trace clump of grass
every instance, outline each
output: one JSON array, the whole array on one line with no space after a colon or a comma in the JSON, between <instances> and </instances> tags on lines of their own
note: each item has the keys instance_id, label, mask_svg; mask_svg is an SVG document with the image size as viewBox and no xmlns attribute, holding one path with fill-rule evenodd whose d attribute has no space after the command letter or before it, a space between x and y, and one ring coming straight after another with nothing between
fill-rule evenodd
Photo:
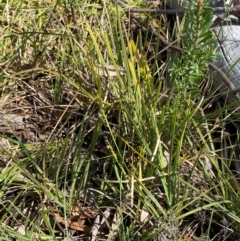
<instances>
[{"instance_id":1,"label":"clump of grass","mask_svg":"<svg viewBox=\"0 0 240 241\"><path fill-rule=\"evenodd\" d=\"M1 236L5 240L60 240L77 238L82 241L91 235L91 240L96 240L95 235L108 240L185 240L189 237L212 239L229 235L230 229L239 232L239 214L237 210L239 203L238 184L230 165L235 153L235 146L229 155L221 155L226 151L230 141L234 145L234 140L227 139L226 125L231 119L231 115L224 115L234 104L209 110L208 106L216 95L203 86L209 78L206 74L208 63L214 59L214 40L208 28L211 20L211 10L191 2L183 23L183 29L190 28L191 34L183 35L180 28L175 28L175 35L182 35L183 53L175 53L169 50L167 59L159 59L157 52L161 49L160 40L140 30L136 31L126 17L124 11L111 1L90 3L86 1L76 2L13 2L2 6L1 69L1 92L3 100L10 95L11 101L3 103L2 110L5 114L14 113L28 117L27 130L34 138L26 142L17 135L3 136L9 143L9 147L0 152L7 160L0 175L1 185L0 199L1 217ZM159 24L167 20L162 16ZM222 233L217 230L224 225Z\"/></svg>"}]
</instances>

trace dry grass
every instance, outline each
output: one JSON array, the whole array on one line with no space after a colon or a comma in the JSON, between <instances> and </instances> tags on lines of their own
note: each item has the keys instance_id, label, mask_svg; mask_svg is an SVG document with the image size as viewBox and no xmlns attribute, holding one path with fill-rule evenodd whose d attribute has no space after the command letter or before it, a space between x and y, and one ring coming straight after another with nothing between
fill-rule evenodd
<instances>
[{"instance_id":1,"label":"dry grass","mask_svg":"<svg viewBox=\"0 0 240 241\"><path fill-rule=\"evenodd\" d=\"M186 240L236 240L233 235L240 233L239 204L239 186L235 176L230 170L231 159L234 159L236 137L231 136L231 127L226 126L234 117L225 114L232 106L217 106L215 99L219 97L207 88L208 77L202 79L199 89L190 90L181 97L180 89L167 87L169 61L174 61L174 53L163 49L159 39L144 31L126 16L123 10L110 1L81 1L77 2L33 1L13 1L1 4L0 64L1 70L1 116L8 118L0 124L1 141L0 206L1 219L0 240ZM166 26L167 19L162 15L159 19L151 18L150 28L154 27L162 34L169 36L171 32ZM150 7L143 2L133 4L139 7ZM18 123L13 122L18 117ZM174 29L176 35L178 30Z\"/></svg>"}]
</instances>

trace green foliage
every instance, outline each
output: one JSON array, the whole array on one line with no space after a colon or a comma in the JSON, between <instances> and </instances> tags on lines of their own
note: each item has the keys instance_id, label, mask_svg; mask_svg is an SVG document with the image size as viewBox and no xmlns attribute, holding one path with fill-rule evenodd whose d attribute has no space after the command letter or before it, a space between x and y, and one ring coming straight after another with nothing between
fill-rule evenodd
<instances>
[{"instance_id":1,"label":"green foliage","mask_svg":"<svg viewBox=\"0 0 240 241\"><path fill-rule=\"evenodd\" d=\"M91 205L95 205L103 222L107 220L103 226L107 231L102 240L152 240L157 234L159 240L164 240L166 230L173 234L171 240L185 240L184 230L191 230L194 234L195 224L202 221L197 218L203 214L210 217L200 235L208 240L216 212L218 220L220 215L229 220L229 229L240 230L239 208L239 189L233 189L229 180L235 180L229 165L215 148L215 138L211 135L220 129L224 135L225 124L230 120L223 113L237 105L237 102L208 113L205 107L211 100L205 92L201 93L199 83L207 77L206 73L209 63L215 58L214 47L215 40L209 29L212 17L212 10L199 2L192 0L179 28L175 28L175 37L179 40L184 52L173 52L169 47L167 61L158 54L163 50L159 39L150 35L150 25L146 32L139 30L135 31L124 14L124 10L116 5L117 1L80 1L74 0L53 2L49 1L22 2L20 8L17 1L9 2L12 16L6 11L1 15L10 23L3 32L0 41L2 60L1 86L3 90L9 89L13 95L14 110L18 99L28 97L28 106L33 97L33 110L49 108L48 115L63 109L62 115L77 114L72 120L58 118L45 143L23 143L19 140L7 138L11 145L9 149L0 151L0 157L7 155L11 161L0 173L1 188L0 193L1 221L0 240L7 240L13 238L20 240L64 240L70 240L70 228L66 221L72 215L71 208L77 206L81 208L88 204L86 192L94 196ZM82 219L78 217L90 213L92 207L88 206L89 210L74 217L80 223L94 226L94 218ZM14 96L16 91L28 85L32 88L27 89L26 96ZM38 63L37 67L25 71L15 67L23 67L29 62ZM161 16L158 27L159 33L164 34L165 17ZM214 174L210 175L209 170L204 162L205 158L213 166ZM226 148L223 135L220 149L223 153ZM37 203L35 213L25 211L27 207L32 208ZM32 79L38 84L43 82L46 86L30 85ZM132 1L134 8L145 1ZM58 139L61 130L67 130L66 135ZM61 215L63 222L57 220L56 211ZM7 202L3 200L8 194L13 195ZM204 185L195 180L200 175ZM109 218L103 211L110 209ZM62 101L63 92L69 97ZM23 205L27 196L30 204ZM229 158L234 158L234 147ZM21 229L25 230L24 235L20 234ZM18 221L23 221L20 229ZM81 238L86 235L81 231ZM181 169L184 165L190 168Z\"/></svg>"},{"instance_id":2,"label":"green foliage","mask_svg":"<svg viewBox=\"0 0 240 241\"><path fill-rule=\"evenodd\" d=\"M198 1L191 0L189 3L188 8L185 15L183 20L184 22L183 32L180 32L184 52L179 55L172 63L170 69L171 80L171 85L175 85L178 89L179 87L181 93L185 96L186 92L189 88L197 88L201 80L206 77L206 72L208 68L208 64L214 60L215 58L214 50L216 41L213 36L210 27L212 23L213 14L212 9L204 5L200 0Z\"/></svg>"}]
</instances>

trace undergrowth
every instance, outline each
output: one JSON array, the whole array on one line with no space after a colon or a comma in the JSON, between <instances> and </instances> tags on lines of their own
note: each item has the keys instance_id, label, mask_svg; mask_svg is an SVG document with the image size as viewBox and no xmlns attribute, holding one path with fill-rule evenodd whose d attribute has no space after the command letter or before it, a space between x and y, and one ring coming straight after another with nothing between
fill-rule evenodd
<instances>
[{"instance_id":1,"label":"undergrowth","mask_svg":"<svg viewBox=\"0 0 240 241\"><path fill-rule=\"evenodd\" d=\"M21 128L0 128L2 137L0 154L2 169L0 175L0 211L1 215L0 240L227 240L240 232L239 203L239 186L236 173L232 170L231 161L237 158L238 133L233 136L231 123L239 117L230 113L238 103L222 105L220 101L221 95L210 88L212 79L208 74L208 64L216 59L214 38L209 29L212 19L212 11L207 2L191 1L183 19L176 18L174 28L166 28L169 19L162 15L157 19L146 14L140 16L150 25L148 30L133 22L122 8L114 1L14 1L0 3L1 15L0 59L1 75L1 115L19 117L24 123ZM160 39L150 33L151 28L156 28L158 32L176 43L184 50L178 53L170 48L163 49ZM139 8L150 7L143 1L132 1L130 5Z\"/></svg>"}]
</instances>

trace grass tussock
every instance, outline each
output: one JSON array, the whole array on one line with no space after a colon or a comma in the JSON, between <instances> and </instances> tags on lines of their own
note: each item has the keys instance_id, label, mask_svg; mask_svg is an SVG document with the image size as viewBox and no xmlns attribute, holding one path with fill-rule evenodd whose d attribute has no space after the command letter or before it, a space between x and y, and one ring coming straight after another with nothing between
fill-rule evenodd
<instances>
[{"instance_id":1,"label":"grass tussock","mask_svg":"<svg viewBox=\"0 0 240 241\"><path fill-rule=\"evenodd\" d=\"M233 123L239 116L234 110L238 103L223 104L220 93L211 88L212 77L208 73L208 64L216 58L215 41L209 30L212 11L192 2L184 19L174 19L174 23L164 15L156 17L145 14L138 15L148 26L147 30L132 20L126 12L113 1L17 1L0 2L0 37L0 85L1 93L0 132L1 136L0 151L1 168L0 179L0 240L194 240L237 240L240 231L239 190L238 175L233 169L232 162L238 158L238 134ZM152 29L185 50L182 54L163 46L159 38L152 34ZM134 1L127 3L137 8L154 7L144 1ZM162 2L155 7L164 8ZM191 30L187 35L186 28Z\"/></svg>"}]
</instances>

